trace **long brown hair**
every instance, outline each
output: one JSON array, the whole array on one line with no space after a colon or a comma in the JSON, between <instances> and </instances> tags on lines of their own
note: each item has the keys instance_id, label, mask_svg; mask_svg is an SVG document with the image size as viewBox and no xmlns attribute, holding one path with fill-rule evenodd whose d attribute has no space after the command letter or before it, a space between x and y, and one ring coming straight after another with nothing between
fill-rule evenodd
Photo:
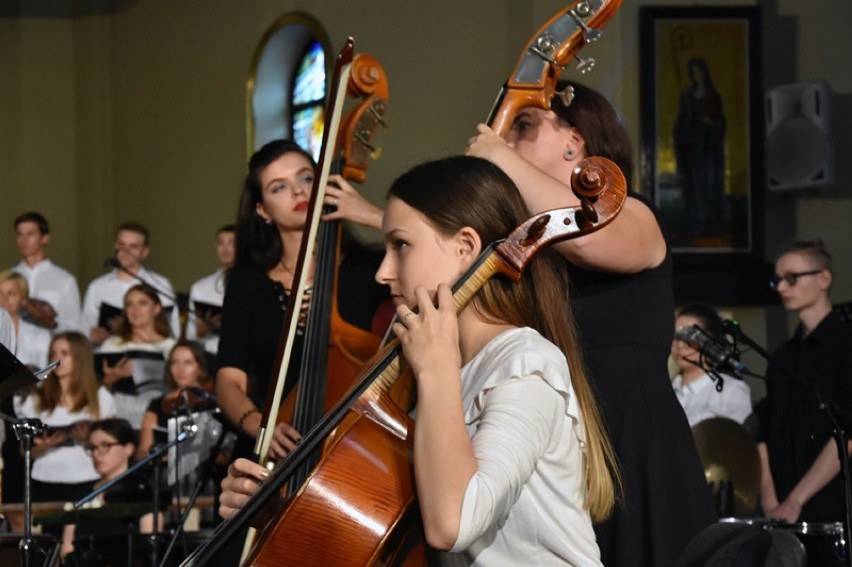
<instances>
[{"instance_id":1,"label":"long brown hair","mask_svg":"<svg viewBox=\"0 0 852 567\"><path fill-rule=\"evenodd\" d=\"M160 312L154 317L154 329L156 333L164 338L171 337L171 328L163 306L157 291L151 286L147 284L137 284L129 289L125 295L125 305L127 297L132 293L137 292L142 293L160 307ZM123 309L121 319L118 330L116 334L126 342L131 340L133 335L133 330L126 313L126 309Z\"/></svg>"},{"instance_id":2,"label":"long brown hair","mask_svg":"<svg viewBox=\"0 0 852 567\"><path fill-rule=\"evenodd\" d=\"M93 352L88 339L80 333L75 331L60 332L52 338L50 345L50 351L58 340L64 340L68 343L74 363L70 388L72 399L72 406L68 411L74 413L87 409L97 420L100 416L100 411L98 395L99 384L95 374ZM34 388L32 393L36 400L35 406L36 410L52 413L59 404L62 394L59 379L54 370L49 374L40 387Z\"/></svg>"},{"instance_id":3,"label":"long brown hair","mask_svg":"<svg viewBox=\"0 0 852 567\"><path fill-rule=\"evenodd\" d=\"M174 344L167 359L164 376L164 383L168 390L173 390L178 388L177 384L171 371L171 362L173 354L180 348L184 348L190 351L200 370L198 380L200 386L205 387L208 385L210 380L208 371L206 354L202 346L197 342L186 339L181 339Z\"/></svg>"},{"instance_id":4,"label":"long brown hair","mask_svg":"<svg viewBox=\"0 0 852 567\"><path fill-rule=\"evenodd\" d=\"M567 274L560 256L551 249L544 249L529 265L519 284L501 276L490 279L468 305L488 321L509 323L519 327L527 326L535 329L562 350L568 361L572 382L582 413L587 445L584 477L586 489L585 505L595 521L608 517L614 505L617 487L620 483L614 452L606 434L580 352L574 320L568 298ZM455 235L461 228L470 227L476 230L485 245L502 238L531 216L516 186L502 170L487 160L471 157L458 156L426 163L414 168L395 181L388 195L398 198L424 215L437 231L447 236Z\"/></svg>"}]
</instances>

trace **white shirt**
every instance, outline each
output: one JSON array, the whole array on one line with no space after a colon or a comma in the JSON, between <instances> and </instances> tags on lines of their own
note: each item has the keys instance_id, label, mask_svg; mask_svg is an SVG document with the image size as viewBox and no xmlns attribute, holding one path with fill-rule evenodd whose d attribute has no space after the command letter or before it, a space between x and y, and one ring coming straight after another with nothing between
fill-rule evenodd
<instances>
[{"instance_id":1,"label":"white shirt","mask_svg":"<svg viewBox=\"0 0 852 567\"><path fill-rule=\"evenodd\" d=\"M33 460L32 469L32 479L44 482L72 484L97 480L101 477L94 467L91 459L85 452L82 445L74 444L49 449L39 457ZM78 412L72 413L67 408L57 407L51 412L35 411L35 396L30 395L21 403L18 397L14 398L16 416L40 419L43 424L57 427L66 426L81 420L97 420L116 416L116 406L113 397L103 386L98 391L99 415L92 414L87 407Z\"/></svg>"},{"instance_id":2,"label":"white shirt","mask_svg":"<svg viewBox=\"0 0 852 567\"><path fill-rule=\"evenodd\" d=\"M0 344L4 345L13 355L16 351L16 338L14 330L14 324L12 318L4 308L0 307Z\"/></svg>"},{"instance_id":3,"label":"white shirt","mask_svg":"<svg viewBox=\"0 0 852 567\"><path fill-rule=\"evenodd\" d=\"M196 327L196 302L200 302L221 307L224 299L225 277L224 270L220 269L215 272L195 282L190 289L189 298L190 309L187 318L185 335L187 339L194 340L198 339ZM216 354L218 350L219 335L215 333L209 333L201 340L206 352Z\"/></svg>"},{"instance_id":4,"label":"white shirt","mask_svg":"<svg viewBox=\"0 0 852 567\"><path fill-rule=\"evenodd\" d=\"M462 506L459 533L451 552L441 555L442 565L473 565L600 566L599 552L588 511L583 508L585 490L583 456L585 435L578 403L570 379L567 361L560 350L530 328L507 330L492 340L461 369L464 414L477 462L477 469L466 490Z\"/></svg>"},{"instance_id":5,"label":"white shirt","mask_svg":"<svg viewBox=\"0 0 852 567\"><path fill-rule=\"evenodd\" d=\"M96 350L94 354L111 353L117 353L131 351L142 351L158 353L163 357L163 361L133 359L134 371L134 381L137 385L138 391L133 394L118 392L113 393L119 415L127 420L136 430L140 429L145 410L152 400L165 394L165 385L163 381L166 361L170 351L175 343L175 339L168 338L156 343L148 343L126 342L118 336L111 336ZM155 373L159 376L159 382L142 382L153 377Z\"/></svg>"},{"instance_id":6,"label":"white shirt","mask_svg":"<svg viewBox=\"0 0 852 567\"><path fill-rule=\"evenodd\" d=\"M750 389L746 383L728 375L722 374L723 382L723 388L721 392L716 391L716 382L706 373L698 379L685 385L681 374L676 375L672 382L676 396L683 407L691 427L703 420L715 417L722 417L730 419L742 424L752 412Z\"/></svg>"},{"instance_id":7,"label":"white shirt","mask_svg":"<svg viewBox=\"0 0 852 567\"><path fill-rule=\"evenodd\" d=\"M79 330L88 337L90 329L97 326L101 302L121 310L123 307L125 294L132 287L141 283L139 279L134 278L126 280L118 278L116 269L97 278L90 283L84 297L79 326ZM172 308L169 317L171 330L174 337L180 337L179 311L172 298L175 296L171 283L163 276L142 267L137 276L157 289L162 304L165 309Z\"/></svg>"},{"instance_id":8,"label":"white shirt","mask_svg":"<svg viewBox=\"0 0 852 567\"><path fill-rule=\"evenodd\" d=\"M19 320L18 333L16 339L17 349L16 356L23 364L36 369L41 369L47 365L48 354L51 338L50 331L42 327L35 325L23 320Z\"/></svg>"},{"instance_id":9,"label":"white shirt","mask_svg":"<svg viewBox=\"0 0 852 567\"><path fill-rule=\"evenodd\" d=\"M31 268L24 260L12 269L26 278L29 288L31 297L45 301L51 305L56 312L57 327L53 329L54 333L78 328L81 307L79 288L75 276L48 259L44 259Z\"/></svg>"}]
</instances>

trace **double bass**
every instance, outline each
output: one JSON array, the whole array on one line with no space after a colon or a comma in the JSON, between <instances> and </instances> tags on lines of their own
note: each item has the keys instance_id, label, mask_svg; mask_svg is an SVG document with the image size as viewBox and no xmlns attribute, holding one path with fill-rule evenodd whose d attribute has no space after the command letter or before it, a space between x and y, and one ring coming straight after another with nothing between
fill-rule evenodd
<instances>
[{"instance_id":1,"label":"double bass","mask_svg":"<svg viewBox=\"0 0 852 567\"><path fill-rule=\"evenodd\" d=\"M276 358L275 368L262 415L261 428L255 446L255 457L260 464L270 466L268 451L274 428L279 423L290 423L297 431L308 431L346 392L363 363L379 349L380 337L348 322L340 314L338 307L342 230L341 221L320 221L320 213L330 213L332 208L322 205L329 173L334 172L349 180L361 183L365 180L369 161L380 153L370 142L377 128L385 125L384 116L387 109L388 81L377 59L365 53L354 54L354 43L350 37L337 59L331 93L334 98L329 108L329 121L324 133L323 145L307 213L308 219L294 275L294 283ZM301 298L307 295L307 266L312 260L315 266L313 287L306 319L302 353L293 353L294 339L299 323ZM297 385L285 385L292 354L301 355ZM344 95L362 100L341 119ZM311 469L311 463L307 461L291 484L297 487ZM249 531L244 554L254 539L254 531Z\"/></svg>"},{"instance_id":2,"label":"double bass","mask_svg":"<svg viewBox=\"0 0 852 567\"><path fill-rule=\"evenodd\" d=\"M187 559L184 565L200 565L212 559L228 539L229 533L269 515L270 508L277 508L274 518L266 522L246 565L382 565L423 563L422 546L411 459L414 423L407 410L392 400L391 391L398 383L412 380L404 371L399 344L394 340L369 361L346 396L307 434L293 452L275 466L273 472L237 514L223 524L211 540ZM536 252L551 243L587 234L608 224L622 208L626 194L626 183L618 167L604 158L587 158L576 167L570 183L581 205L535 215L504 239L489 246L466 274L453 287L456 310L462 309L489 278L499 273L517 281ZM570 59L585 44L586 18L594 18L600 13L586 9L590 2L576 2L568 11L576 29L563 41L572 47L554 51ZM320 460L296 493L282 501L281 490L310 456L321 449ZM516 110L530 104L517 101L532 99L515 96L508 84L495 114L504 124L511 124L511 111L499 112L505 105ZM552 94L558 72L542 72L540 88ZM613 11L597 18L595 25L602 25ZM549 60L547 65L561 65L561 61ZM584 16L575 10L582 4ZM562 12L553 19L563 20Z\"/></svg>"}]
</instances>

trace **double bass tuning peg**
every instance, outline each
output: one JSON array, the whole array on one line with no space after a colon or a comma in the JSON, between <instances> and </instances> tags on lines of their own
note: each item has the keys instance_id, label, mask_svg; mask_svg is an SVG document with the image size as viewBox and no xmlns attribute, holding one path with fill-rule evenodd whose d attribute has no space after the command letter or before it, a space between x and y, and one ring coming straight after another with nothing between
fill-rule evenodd
<instances>
[{"instance_id":1,"label":"double bass tuning peg","mask_svg":"<svg viewBox=\"0 0 852 567\"><path fill-rule=\"evenodd\" d=\"M582 18L587 17L593 13L592 9L586 2L582 2L576 7L570 10L569 13L571 17L583 31L583 38L587 44L597 40L602 36L602 32L598 29L589 28Z\"/></svg>"},{"instance_id":2,"label":"double bass tuning peg","mask_svg":"<svg viewBox=\"0 0 852 567\"><path fill-rule=\"evenodd\" d=\"M368 131L360 131L355 135L355 139L366 148L369 150L371 159L375 160L380 158L383 150L380 146L373 146L369 141L368 137L370 132Z\"/></svg>"},{"instance_id":3,"label":"double bass tuning peg","mask_svg":"<svg viewBox=\"0 0 852 567\"><path fill-rule=\"evenodd\" d=\"M576 55L575 58L578 62L577 69L581 74L585 74L594 68L596 62L594 58L582 58Z\"/></svg>"}]
</instances>

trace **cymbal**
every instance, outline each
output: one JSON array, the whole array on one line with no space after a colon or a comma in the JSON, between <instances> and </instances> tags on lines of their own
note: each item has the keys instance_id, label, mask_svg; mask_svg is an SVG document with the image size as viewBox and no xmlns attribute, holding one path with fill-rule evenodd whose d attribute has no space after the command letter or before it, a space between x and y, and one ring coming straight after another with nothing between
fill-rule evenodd
<instances>
[{"instance_id":1,"label":"cymbal","mask_svg":"<svg viewBox=\"0 0 852 567\"><path fill-rule=\"evenodd\" d=\"M704 470L707 482L713 486L715 495L724 480L733 484L734 514L739 517L752 516L757 505L760 487L760 462L754 438L744 427L735 421L725 418L717 417L701 421L692 427L692 432Z\"/></svg>"}]
</instances>

